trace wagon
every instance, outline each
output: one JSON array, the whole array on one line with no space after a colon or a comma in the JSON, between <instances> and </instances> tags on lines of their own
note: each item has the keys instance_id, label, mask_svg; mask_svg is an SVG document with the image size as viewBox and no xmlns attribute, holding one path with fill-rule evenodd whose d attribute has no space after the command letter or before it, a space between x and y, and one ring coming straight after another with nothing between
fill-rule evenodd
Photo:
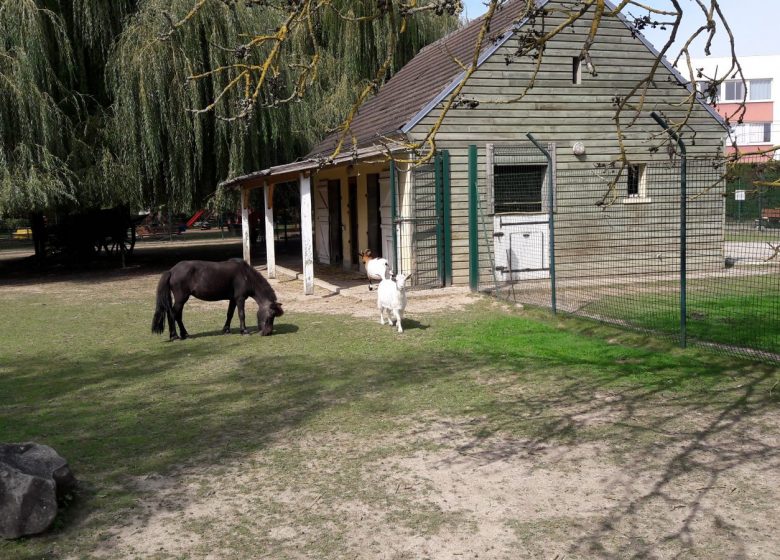
<instances>
[{"instance_id":1,"label":"wagon","mask_svg":"<svg viewBox=\"0 0 780 560\"><path fill-rule=\"evenodd\" d=\"M765 228L780 228L780 208L766 208L761 210L761 216L759 220L756 220L756 226L758 229Z\"/></svg>"},{"instance_id":2,"label":"wagon","mask_svg":"<svg viewBox=\"0 0 780 560\"><path fill-rule=\"evenodd\" d=\"M123 258L132 254L136 240L136 227L144 216L132 216L126 206L118 206L114 208L91 210L86 212L68 215L59 223L47 228L48 244L52 252L85 258L102 255L113 256L119 255Z\"/></svg>"}]
</instances>

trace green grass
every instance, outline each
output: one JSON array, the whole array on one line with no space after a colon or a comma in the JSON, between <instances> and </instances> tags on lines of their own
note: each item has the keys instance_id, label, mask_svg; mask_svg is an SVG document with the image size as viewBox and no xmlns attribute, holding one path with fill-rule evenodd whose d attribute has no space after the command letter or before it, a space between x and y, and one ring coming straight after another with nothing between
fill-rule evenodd
<instances>
[{"instance_id":1,"label":"green grass","mask_svg":"<svg viewBox=\"0 0 780 560\"><path fill-rule=\"evenodd\" d=\"M745 384L752 384L763 400L777 377L776 371L695 351L684 351L595 324L500 310L486 302L464 312L435 315L410 323L404 336L367 319L288 312L277 324L276 334L270 338L219 335L224 311L184 310L191 339L172 343L149 333L152 300L148 293L116 297L107 282L85 296L56 290L49 296L0 292L0 442L38 441L52 446L68 459L84 487L76 503L59 519L57 529L45 537L0 543L0 558L30 558L88 555L110 525L131 510L139 496L132 479L204 460L212 465L265 448L279 434L327 436L335 432L352 434L357 440L374 441L430 417L481 419L472 435L482 439L496 433L513 433L544 441L640 437L630 427L610 433L578 429L555 411L590 400L596 391L616 391L641 401L666 395L673 399L693 399L712 408L742 397ZM343 461L339 474L322 484L323 501L334 492L378 501L372 489L354 487L362 465L407 446L411 450L427 444L408 440L391 447L373 446L356 450L351 462ZM280 477L312 477L306 466L312 455L293 448L267 458ZM432 531L443 524L457 524L460 520L436 512L394 513L395 522Z\"/></svg>"},{"instance_id":2,"label":"green grass","mask_svg":"<svg viewBox=\"0 0 780 560\"><path fill-rule=\"evenodd\" d=\"M700 341L777 353L780 349L780 284L775 275L689 281L687 294L687 331L691 341ZM670 335L670 339L679 336L680 322L680 306L679 293L675 291L676 283L668 284L658 283L657 289L628 293L621 297L606 298L590 305L589 310L605 316L627 321L638 326Z\"/></svg>"}]
</instances>

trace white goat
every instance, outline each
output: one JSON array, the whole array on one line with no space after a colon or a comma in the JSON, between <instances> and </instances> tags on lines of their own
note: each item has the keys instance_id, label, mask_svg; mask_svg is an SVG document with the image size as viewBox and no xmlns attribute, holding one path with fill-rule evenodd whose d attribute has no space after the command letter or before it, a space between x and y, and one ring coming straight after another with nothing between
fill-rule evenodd
<instances>
[{"instance_id":1,"label":"white goat","mask_svg":"<svg viewBox=\"0 0 780 560\"><path fill-rule=\"evenodd\" d=\"M372 280L376 280L381 281L388 278L391 278L392 274L388 261L384 258L373 258L370 248L360 253L362 259L365 267L367 276L369 280L369 291L373 290Z\"/></svg>"},{"instance_id":2,"label":"white goat","mask_svg":"<svg viewBox=\"0 0 780 560\"><path fill-rule=\"evenodd\" d=\"M402 324L403 314L406 306L407 300L405 289L406 282L411 275L398 274L394 280L390 278L386 278L381 281L378 287L378 292L377 307L380 312L380 324L384 325L385 311L388 313L388 324L393 325L393 317L399 333L403 332Z\"/></svg>"}]
</instances>

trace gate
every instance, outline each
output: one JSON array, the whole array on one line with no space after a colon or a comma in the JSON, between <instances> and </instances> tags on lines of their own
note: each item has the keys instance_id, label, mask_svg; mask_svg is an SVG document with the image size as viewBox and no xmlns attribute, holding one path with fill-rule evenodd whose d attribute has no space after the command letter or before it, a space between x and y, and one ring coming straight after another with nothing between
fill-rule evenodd
<instances>
[{"instance_id":1,"label":"gate","mask_svg":"<svg viewBox=\"0 0 780 560\"><path fill-rule=\"evenodd\" d=\"M437 152L429 162L413 167L409 172L403 189L395 189L401 203L395 207L400 209L400 214L394 217L398 241L397 260L394 269L411 275L411 287L424 289L439 288L452 282L449 152Z\"/></svg>"},{"instance_id":2,"label":"gate","mask_svg":"<svg viewBox=\"0 0 780 560\"><path fill-rule=\"evenodd\" d=\"M487 145L487 180L489 213L493 215L493 247L496 275L504 282L548 278L550 274L550 222L551 210L549 205L552 174L548 173L548 160L541 150L530 142L516 145Z\"/></svg>"}]
</instances>

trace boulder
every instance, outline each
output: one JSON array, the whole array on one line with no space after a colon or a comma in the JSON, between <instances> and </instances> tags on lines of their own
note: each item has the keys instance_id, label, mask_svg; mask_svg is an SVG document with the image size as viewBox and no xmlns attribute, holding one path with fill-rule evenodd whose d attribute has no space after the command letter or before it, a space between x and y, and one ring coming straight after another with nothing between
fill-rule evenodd
<instances>
[{"instance_id":1,"label":"boulder","mask_svg":"<svg viewBox=\"0 0 780 560\"><path fill-rule=\"evenodd\" d=\"M75 487L76 481L65 459L49 446L33 443L0 444L0 538L13 539L42 532L48 529L56 517L59 501Z\"/></svg>"}]
</instances>

